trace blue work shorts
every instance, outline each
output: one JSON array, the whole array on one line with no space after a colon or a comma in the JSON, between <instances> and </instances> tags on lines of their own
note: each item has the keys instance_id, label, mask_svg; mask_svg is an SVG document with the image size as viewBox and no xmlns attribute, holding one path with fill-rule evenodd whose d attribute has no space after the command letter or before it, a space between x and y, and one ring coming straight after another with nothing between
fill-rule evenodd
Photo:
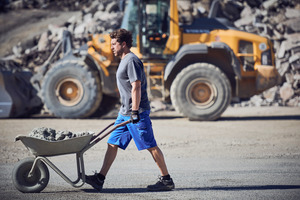
<instances>
[{"instance_id":1,"label":"blue work shorts","mask_svg":"<svg viewBox=\"0 0 300 200\"><path fill-rule=\"evenodd\" d=\"M137 124L130 123L125 126L120 127L115 130L111 133L107 143L119 146L119 148L125 150L129 144L131 140L132 139L133 139L135 143L138 150L142 150L150 148L157 146L157 144L153 134L152 124L149 116L150 112L151 111L145 111L141 113L140 114L140 120ZM124 116L119 113L119 114L115 122L115 125L119 124L126 121L130 119L130 116Z\"/></svg>"}]
</instances>

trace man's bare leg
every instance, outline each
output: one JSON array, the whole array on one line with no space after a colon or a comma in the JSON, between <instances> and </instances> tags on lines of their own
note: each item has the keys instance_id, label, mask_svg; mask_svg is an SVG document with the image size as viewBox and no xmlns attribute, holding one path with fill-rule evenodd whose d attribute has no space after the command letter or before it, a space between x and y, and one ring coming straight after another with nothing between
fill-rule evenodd
<instances>
[{"instance_id":1,"label":"man's bare leg","mask_svg":"<svg viewBox=\"0 0 300 200\"><path fill-rule=\"evenodd\" d=\"M107 150L105 156L102 167L100 173L101 174L104 176L106 176L110 168L116 157L118 149L118 146L110 144L108 144Z\"/></svg>"},{"instance_id":2,"label":"man's bare leg","mask_svg":"<svg viewBox=\"0 0 300 200\"><path fill-rule=\"evenodd\" d=\"M150 148L148 150L151 154L154 160L158 166L160 170L162 176L165 176L169 174L167 168L164 158L163 154L159 147L157 145L156 147Z\"/></svg>"},{"instance_id":3,"label":"man's bare leg","mask_svg":"<svg viewBox=\"0 0 300 200\"><path fill-rule=\"evenodd\" d=\"M108 144L107 150L105 156L102 167L100 173L94 175L88 176L85 177L86 181L86 183L90 184L92 187L100 192L102 190L106 174L107 174L110 168L116 157L118 149L118 146L110 144Z\"/></svg>"},{"instance_id":4,"label":"man's bare leg","mask_svg":"<svg viewBox=\"0 0 300 200\"><path fill-rule=\"evenodd\" d=\"M148 191L169 191L175 188L175 185L173 181L168 172L167 168L162 151L160 149L157 145L156 147L150 148L147 150L150 152L158 166L161 172L161 176L162 175L157 183L153 185L148 185L147 188Z\"/></svg>"}]
</instances>

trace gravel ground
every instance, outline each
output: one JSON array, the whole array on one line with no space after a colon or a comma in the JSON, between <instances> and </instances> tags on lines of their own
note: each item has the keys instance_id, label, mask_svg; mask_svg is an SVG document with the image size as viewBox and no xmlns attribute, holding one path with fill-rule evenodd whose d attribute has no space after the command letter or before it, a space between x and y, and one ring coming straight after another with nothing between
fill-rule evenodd
<instances>
[{"instance_id":1,"label":"gravel ground","mask_svg":"<svg viewBox=\"0 0 300 200\"><path fill-rule=\"evenodd\" d=\"M73 132L86 131L97 132L112 122L113 118L102 119L70 120L45 117L26 119L0 119L1 134L0 145L1 156L0 165L0 184L1 190L0 199L47 199L184 199L300 199L300 109L283 107L255 107L253 108L228 108L219 121L207 122L191 122L173 112L158 112L152 114L153 125L157 141L164 153L170 173L176 183L176 190L169 192L146 192L146 185L154 183L159 172L149 153L145 151L137 151L135 146L132 142L126 151L119 150L116 160L109 173L105 183L103 193L96 193L89 185L85 185L80 188L74 188L67 183L50 168L50 180L48 186L39 194L24 194L15 189L12 183L11 176L12 168L17 161L31 155L21 142L14 142L14 138L18 135L27 135L33 129L37 127L47 127L59 130L69 130ZM91 174L95 170L99 170L106 148L106 138L85 153L85 166L87 174ZM76 169L75 156L73 155L57 156L50 158L59 169L72 179L76 179Z\"/></svg>"}]
</instances>

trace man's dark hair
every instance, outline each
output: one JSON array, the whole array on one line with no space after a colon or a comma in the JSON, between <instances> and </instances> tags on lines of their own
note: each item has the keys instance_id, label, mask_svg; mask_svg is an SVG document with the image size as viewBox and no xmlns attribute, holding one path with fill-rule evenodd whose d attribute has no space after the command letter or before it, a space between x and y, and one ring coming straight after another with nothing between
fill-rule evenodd
<instances>
[{"instance_id":1,"label":"man's dark hair","mask_svg":"<svg viewBox=\"0 0 300 200\"><path fill-rule=\"evenodd\" d=\"M118 41L121 45L121 43L125 42L128 48L130 49L132 46L132 42L133 42L132 38L132 34L131 32L126 30L127 29L119 29L115 31L114 31L111 33L110 34L111 39L117 39L117 43Z\"/></svg>"}]
</instances>

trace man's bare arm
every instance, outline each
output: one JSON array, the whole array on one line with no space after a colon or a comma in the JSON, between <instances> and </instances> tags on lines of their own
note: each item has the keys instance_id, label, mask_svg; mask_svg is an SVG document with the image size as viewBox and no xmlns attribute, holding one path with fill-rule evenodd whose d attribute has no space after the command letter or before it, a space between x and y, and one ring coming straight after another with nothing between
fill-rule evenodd
<instances>
[{"instance_id":1,"label":"man's bare arm","mask_svg":"<svg viewBox=\"0 0 300 200\"><path fill-rule=\"evenodd\" d=\"M132 83L131 82L132 88L131 94L132 96L132 108L133 112L135 110L139 110L139 107L141 99L141 81L138 80L136 81Z\"/></svg>"}]
</instances>

